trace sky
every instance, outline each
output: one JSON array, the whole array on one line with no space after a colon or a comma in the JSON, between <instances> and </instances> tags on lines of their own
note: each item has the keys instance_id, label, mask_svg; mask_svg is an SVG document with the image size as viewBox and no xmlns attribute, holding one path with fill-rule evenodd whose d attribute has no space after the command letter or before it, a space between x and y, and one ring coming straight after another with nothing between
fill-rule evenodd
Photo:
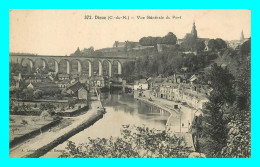
<instances>
[{"instance_id":1,"label":"sky","mask_svg":"<svg viewBox=\"0 0 260 167\"><path fill-rule=\"evenodd\" d=\"M184 37L186 33L190 33L192 26L194 20L195 22L199 38L221 38L225 40L239 40L242 29L246 38L251 37L251 10L10 10L10 52L31 53L42 55L68 55L74 52L79 47L80 49L87 48L92 46L96 49L111 47L115 41L139 41L140 38L147 36L165 36L168 32L172 32L180 39ZM147 19L147 16L159 17L161 16L165 19ZM130 19L115 19L116 16L121 17L126 16ZM96 16L103 17L107 19L95 19ZM85 16L91 16L92 19L85 19ZM146 19L138 19L137 16L144 17ZM166 19L167 15L170 19ZM114 19L107 18L113 17Z\"/></svg>"}]
</instances>

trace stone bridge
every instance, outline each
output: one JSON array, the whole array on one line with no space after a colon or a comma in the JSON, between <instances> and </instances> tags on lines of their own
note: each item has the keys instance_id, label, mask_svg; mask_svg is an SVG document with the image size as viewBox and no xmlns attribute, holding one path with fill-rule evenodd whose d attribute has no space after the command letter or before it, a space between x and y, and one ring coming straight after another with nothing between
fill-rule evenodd
<instances>
[{"instance_id":1,"label":"stone bridge","mask_svg":"<svg viewBox=\"0 0 260 167\"><path fill-rule=\"evenodd\" d=\"M67 74L71 74L72 68L72 63L77 64L77 72L81 74L83 73L81 68L87 68L88 66L88 76L93 76L94 66L94 62L99 65L98 66L98 75L101 76L103 75L104 64L106 64L107 70L107 75L110 77L114 76L113 75L113 65L117 64L117 74L122 74L123 66L124 63L130 61L135 61L135 57L111 57L113 56L107 57L98 57L90 56L86 57L80 56L82 57L68 56L48 56L40 55L10 54L10 63L18 63L24 66L29 65L31 69L36 68L36 61L39 65L39 62L43 68L49 67L50 65L54 66L54 69L55 73L61 72L61 67L60 69L61 64L65 64L66 68L66 72Z\"/></svg>"}]
</instances>

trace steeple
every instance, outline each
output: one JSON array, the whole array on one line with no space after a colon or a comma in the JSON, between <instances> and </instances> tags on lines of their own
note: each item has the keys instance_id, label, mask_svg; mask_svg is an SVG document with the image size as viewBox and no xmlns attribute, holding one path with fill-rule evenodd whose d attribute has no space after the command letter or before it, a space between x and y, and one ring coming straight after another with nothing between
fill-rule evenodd
<instances>
[{"instance_id":1,"label":"steeple","mask_svg":"<svg viewBox=\"0 0 260 167\"><path fill-rule=\"evenodd\" d=\"M194 20L193 23L191 34L196 38L197 38L197 32L195 22Z\"/></svg>"},{"instance_id":2,"label":"steeple","mask_svg":"<svg viewBox=\"0 0 260 167\"><path fill-rule=\"evenodd\" d=\"M240 41L244 42L243 41L245 40L243 30L242 30L240 38Z\"/></svg>"}]
</instances>

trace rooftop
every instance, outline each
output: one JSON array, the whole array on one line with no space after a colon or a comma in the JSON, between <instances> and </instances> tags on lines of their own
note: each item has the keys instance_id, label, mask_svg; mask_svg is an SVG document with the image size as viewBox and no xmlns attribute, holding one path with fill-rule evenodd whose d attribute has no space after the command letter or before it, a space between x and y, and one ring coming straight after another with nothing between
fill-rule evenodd
<instances>
[{"instance_id":1,"label":"rooftop","mask_svg":"<svg viewBox=\"0 0 260 167\"><path fill-rule=\"evenodd\" d=\"M79 82L76 82L76 83L68 87L67 90L69 90L69 89L73 91L74 92L76 92L80 89L84 87L84 85Z\"/></svg>"}]
</instances>

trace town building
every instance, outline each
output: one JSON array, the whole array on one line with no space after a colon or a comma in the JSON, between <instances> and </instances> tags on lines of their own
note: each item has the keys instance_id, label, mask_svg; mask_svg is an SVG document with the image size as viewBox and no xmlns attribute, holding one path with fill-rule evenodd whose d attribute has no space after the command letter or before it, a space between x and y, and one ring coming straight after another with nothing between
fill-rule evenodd
<instances>
[{"instance_id":1,"label":"town building","mask_svg":"<svg viewBox=\"0 0 260 167\"><path fill-rule=\"evenodd\" d=\"M148 81L147 83L146 79L138 79L140 80L135 80L134 83L134 90L148 90Z\"/></svg>"},{"instance_id":2,"label":"town building","mask_svg":"<svg viewBox=\"0 0 260 167\"><path fill-rule=\"evenodd\" d=\"M104 87L105 85L104 78L101 76L95 76L91 77L91 86L94 87Z\"/></svg>"},{"instance_id":3,"label":"town building","mask_svg":"<svg viewBox=\"0 0 260 167\"><path fill-rule=\"evenodd\" d=\"M67 84L68 85L70 81L68 80L60 80L62 81L58 81L57 84L59 88L63 89L67 88Z\"/></svg>"},{"instance_id":4,"label":"town building","mask_svg":"<svg viewBox=\"0 0 260 167\"><path fill-rule=\"evenodd\" d=\"M71 95L76 95L77 94L79 89L84 88L84 84L80 83L81 82L78 82L74 83L74 84L67 87L66 92Z\"/></svg>"},{"instance_id":5,"label":"town building","mask_svg":"<svg viewBox=\"0 0 260 167\"><path fill-rule=\"evenodd\" d=\"M29 83L27 87L29 89L34 89L34 85L31 83Z\"/></svg>"},{"instance_id":6,"label":"town building","mask_svg":"<svg viewBox=\"0 0 260 167\"><path fill-rule=\"evenodd\" d=\"M197 41L203 41L205 45L204 51L208 51L209 50L208 47L208 43L210 39L208 38L200 38L198 35L198 33L196 27L195 21L194 21L192 26L191 33L187 33L185 38L181 39L179 39L177 40L177 44L180 45L184 42L186 37L189 38L193 38L195 43L196 40ZM189 52L185 52L188 53L192 53L196 55L197 55L197 49L195 44L194 42L194 46L190 48ZM190 45L192 45L191 43Z\"/></svg>"},{"instance_id":7,"label":"town building","mask_svg":"<svg viewBox=\"0 0 260 167\"><path fill-rule=\"evenodd\" d=\"M153 78L149 78L147 79L148 85L149 90L154 90L155 88L159 87L160 84L165 80L167 79L163 77L162 76L160 73L157 77Z\"/></svg>"},{"instance_id":8,"label":"town building","mask_svg":"<svg viewBox=\"0 0 260 167\"><path fill-rule=\"evenodd\" d=\"M198 78L199 77L195 74L193 74L189 80L191 84L195 84L197 82Z\"/></svg>"},{"instance_id":9,"label":"town building","mask_svg":"<svg viewBox=\"0 0 260 167\"><path fill-rule=\"evenodd\" d=\"M68 80L70 76L68 75L70 74L64 74L62 73L57 75L59 81L60 80Z\"/></svg>"},{"instance_id":10,"label":"town building","mask_svg":"<svg viewBox=\"0 0 260 167\"><path fill-rule=\"evenodd\" d=\"M83 100L87 100L88 98L88 91L83 87L81 87L78 91L78 99Z\"/></svg>"},{"instance_id":11,"label":"town building","mask_svg":"<svg viewBox=\"0 0 260 167\"><path fill-rule=\"evenodd\" d=\"M157 87L153 88L152 92L154 96L165 99L178 102L183 102L181 103L186 104L196 109L201 110L204 108L206 102L208 102L208 96L211 94L209 93L213 90L206 85L203 86L199 84L183 83L174 82L171 78L168 78ZM194 77L195 76L191 77L194 78Z\"/></svg>"},{"instance_id":12,"label":"town building","mask_svg":"<svg viewBox=\"0 0 260 167\"><path fill-rule=\"evenodd\" d=\"M26 84L27 83L37 83L42 82L41 76L38 74L23 74L23 76L22 77Z\"/></svg>"}]
</instances>

